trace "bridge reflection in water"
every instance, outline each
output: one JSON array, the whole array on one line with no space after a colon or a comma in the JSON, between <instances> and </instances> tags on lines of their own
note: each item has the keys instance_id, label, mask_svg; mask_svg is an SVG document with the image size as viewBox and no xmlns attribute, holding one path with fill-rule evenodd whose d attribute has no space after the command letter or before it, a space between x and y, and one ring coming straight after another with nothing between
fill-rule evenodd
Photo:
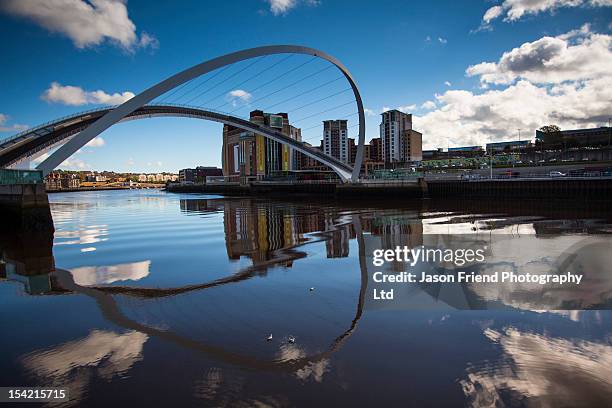
<instances>
[{"instance_id":1,"label":"bridge reflection in water","mask_svg":"<svg viewBox=\"0 0 612 408\"><path fill-rule=\"evenodd\" d=\"M22 282L31 295L81 294L94 301L105 319L121 330L94 329L85 337L26 354L21 363L35 377L46 383L70 384L76 397L86 395L89 380L81 373L95 367L102 379L122 376L142 359L144 345L154 338L206 356L220 364L265 373L285 373L301 380L322 381L323 376L332 369L332 357L358 329L367 304L369 278L373 272L370 255L373 249L407 245L413 247L428 243L429 233L466 220L488 232L514 226L518 218L478 216L472 211L463 213L422 208L397 209L380 206L351 207L345 210L335 204L262 201L247 199L182 199L177 203L185 216L206 217L222 214L226 257L237 267L230 274L210 281L173 287L146 286L140 283L150 276L151 261L145 260L108 266L78 267L66 270L55 267L52 252L52 237L5 237L2 242L5 278ZM559 235L568 231L602 230L597 222L567 221L524 217L519 221L531 225L535 234ZM462 384L470 398L482 398L478 390L480 386L500 386L502 372L493 379L471 368ZM501 299L509 307L530 310L546 309L546 303L537 302L538 293L527 297L523 287ZM428 297L442 309L452 311L454 305L435 286L418 286L415 295ZM196 392L204 399L212 396L221 371L213 368ZM487 329L485 335L494 341L509 336L504 346L513 351L511 342L521 337L516 330L507 332ZM296 265L307 264L306 258L323 257L336 262L323 270L308 270ZM99 234L108 235L107 226L84 230L84 242L100 242ZM469 287L463 292L467 302L482 302L483 294ZM312 274L325 277L327 284L310 291ZM389 271L402 271L406 265L390 263ZM274 334L273 345L264 340L271 330ZM531 336L534 342L548 343L547 339ZM289 334L297 337L295 344L288 341ZM578 364L584 364L580 356L574 356ZM281 278L282 284L266 283ZM34 245L37 251L27 251Z\"/></svg>"}]
</instances>

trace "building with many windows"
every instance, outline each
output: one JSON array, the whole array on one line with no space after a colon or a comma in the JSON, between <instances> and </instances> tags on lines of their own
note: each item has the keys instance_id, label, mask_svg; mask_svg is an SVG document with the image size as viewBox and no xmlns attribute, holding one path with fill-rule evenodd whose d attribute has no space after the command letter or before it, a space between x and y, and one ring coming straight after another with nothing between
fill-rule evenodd
<instances>
[{"instance_id":1,"label":"building with many windows","mask_svg":"<svg viewBox=\"0 0 612 408\"><path fill-rule=\"evenodd\" d=\"M518 141L507 141L487 143L486 146L486 150L487 154L494 153L504 153L520 151L525 149L531 145L531 141L525 140L520 140Z\"/></svg>"},{"instance_id":2,"label":"building with many windows","mask_svg":"<svg viewBox=\"0 0 612 408\"><path fill-rule=\"evenodd\" d=\"M381 152L381 160L388 164L411 162L422 160L422 134L412 129L412 115L396 110L389 110L381 114L382 118L380 126Z\"/></svg>"},{"instance_id":3,"label":"building with many windows","mask_svg":"<svg viewBox=\"0 0 612 408\"><path fill-rule=\"evenodd\" d=\"M543 132L537 129L535 134L536 143L550 148L561 147L595 147L610 146L612 142L612 127L600 127L598 128L579 129L571 130L565 130L557 132Z\"/></svg>"},{"instance_id":4,"label":"building with many windows","mask_svg":"<svg viewBox=\"0 0 612 408\"><path fill-rule=\"evenodd\" d=\"M216 167L202 166L197 166L195 169L193 168L180 169L178 177L178 181L182 183L198 183L198 184L206 182L206 177L213 176L219 177L223 175L222 170Z\"/></svg>"},{"instance_id":5,"label":"building with many windows","mask_svg":"<svg viewBox=\"0 0 612 408\"><path fill-rule=\"evenodd\" d=\"M258 179L296 169L301 159L296 151L288 146L270 139L258 134L228 125L224 125L223 132L222 161L223 175L229 179L245 181L249 179ZM255 110L250 113L250 121L255 123L275 129L295 140L301 141L301 130L290 125L287 113L281 113L273 114L264 112L260 110Z\"/></svg>"},{"instance_id":6,"label":"building with many windows","mask_svg":"<svg viewBox=\"0 0 612 408\"><path fill-rule=\"evenodd\" d=\"M328 155L338 159L347 164L349 160L349 153L347 124L347 120L325 120L323 123L323 152Z\"/></svg>"},{"instance_id":7,"label":"building with many windows","mask_svg":"<svg viewBox=\"0 0 612 408\"><path fill-rule=\"evenodd\" d=\"M78 174L63 172L52 172L46 176L45 181L45 186L47 190L77 189L80 187L80 179Z\"/></svg>"}]
</instances>

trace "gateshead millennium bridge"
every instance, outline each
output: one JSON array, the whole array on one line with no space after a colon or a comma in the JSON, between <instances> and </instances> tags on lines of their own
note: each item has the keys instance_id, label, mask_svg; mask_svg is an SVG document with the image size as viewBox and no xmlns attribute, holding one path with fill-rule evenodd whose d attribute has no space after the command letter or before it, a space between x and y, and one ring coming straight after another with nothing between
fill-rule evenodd
<instances>
[{"instance_id":1,"label":"gateshead millennium bridge","mask_svg":"<svg viewBox=\"0 0 612 408\"><path fill-rule=\"evenodd\" d=\"M255 133L290 147L331 168L343 182L358 181L361 165L363 161L365 138L365 118L362 100L354 80L348 70L335 58L321 51L308 47L288 45L278 45L253 48L232 53L203 62L176 74L147 89L124 103L115 107L98 109L73 115L30 129L0 142L0 168L20 166L53 149L57 149L35 167L46 175L105 130L116 123L128 120L162 116L193 117L226 124ZM213 71L241 61L274 54L304 54L322 59L332 64L340 71L349 84L355 98L359 123L358 144L354 167L311 147L304 143L293 139L270 127L254 123L228 114L210 111L196 107L165 104L150 104L154 99L170 91L175 90L192 80Z\"/></svg>"}]
</instances>

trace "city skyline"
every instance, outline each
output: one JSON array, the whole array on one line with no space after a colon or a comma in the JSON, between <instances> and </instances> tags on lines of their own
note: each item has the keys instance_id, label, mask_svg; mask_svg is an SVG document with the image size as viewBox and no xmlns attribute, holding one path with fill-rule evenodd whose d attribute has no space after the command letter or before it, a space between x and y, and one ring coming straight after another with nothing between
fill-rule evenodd
<instances>
[{"instance_id":1,"label":"city skyline","mask_svg":"<svg viewBox=\"0 0 612 408\"><path fill-rule=\"evenodd\" d=\"M423 148L476 145L513 138L520 128L524 139L532 139L538 126L553 123L564 129L606 125L612 110L612 98L606 90L612 85L611 10L604 2L584 1L571 8L563 2L477 2L459 5L451 3L399 5L391 2L361 3L347 7L345 2L281 1L200 5L184 3L194 13L182 13L180 22L167 20L176 4L147 7L144 3L101 0L89 3L72 0L65 2L50 1L47 8L30 1L0 1L1 34L15 39L6 47L0 99L0 138L8 137L27 126L34 126L61 116L121 102L171 74L196 63L237 49L273 43L296 43L319 48L339 58L353 74L361 90L367 114L366 142L379 136L380 113L391 108L413 114L414 129L423 133ZM182 168L209 165L221 167L222 125L200 121L167 118L125 123L109 129L59 168L144 172L177 171ZM322 127L302 138L313 145L323 138ZM248 102L247 95L236 91L232 97ZM348 138L356 138L356 128L349 129ZM62 3L76 6L63 11ZM313 21L322 29L311 30ZM343 119L330 114L327 120ZM221 15L231 15L230 24ZM262 107L246 104L251 110Z\"/></svg>"}]
</instances>

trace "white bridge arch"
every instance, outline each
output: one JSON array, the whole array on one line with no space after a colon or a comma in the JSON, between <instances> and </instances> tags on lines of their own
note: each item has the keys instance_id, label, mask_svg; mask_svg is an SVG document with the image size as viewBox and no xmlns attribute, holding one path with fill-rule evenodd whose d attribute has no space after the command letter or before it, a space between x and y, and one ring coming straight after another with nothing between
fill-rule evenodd
<instances>
[{"instance_id":1,"label":"white bridge arch","mask_svg":"<svg viewBox=\"0 0 612 408\"><path fill-rule=\"evenodd\" d=\"M363 160L363 153L365 141L365 116L361 97L355 82L350 73L342 63L333 57L321 51L309 47L290 45L274 45L248 49L224 55L201 63L176 74L151 87L110 111L73 137L37 166L46 175L90 141L112 125L122 120L131 113L147 104L159 96L195 78L222 67L241 61L265 55L282 54L300 54L311 55L325 60L333 64L340 70L351 86L358 109L359 125L358 147L354 167L346 169L346 165L341 167L337 165L337 161L320 157L314 157L312 151L300 143L292 147L299 151L324 163L337 173L343 181L357 181ZM238 127L246 129L247 120L245 123L237 124ZM284 140L280 143L289 143ZM273 136L263 134L269 137Z\"/></svg>"}]
</instances>

